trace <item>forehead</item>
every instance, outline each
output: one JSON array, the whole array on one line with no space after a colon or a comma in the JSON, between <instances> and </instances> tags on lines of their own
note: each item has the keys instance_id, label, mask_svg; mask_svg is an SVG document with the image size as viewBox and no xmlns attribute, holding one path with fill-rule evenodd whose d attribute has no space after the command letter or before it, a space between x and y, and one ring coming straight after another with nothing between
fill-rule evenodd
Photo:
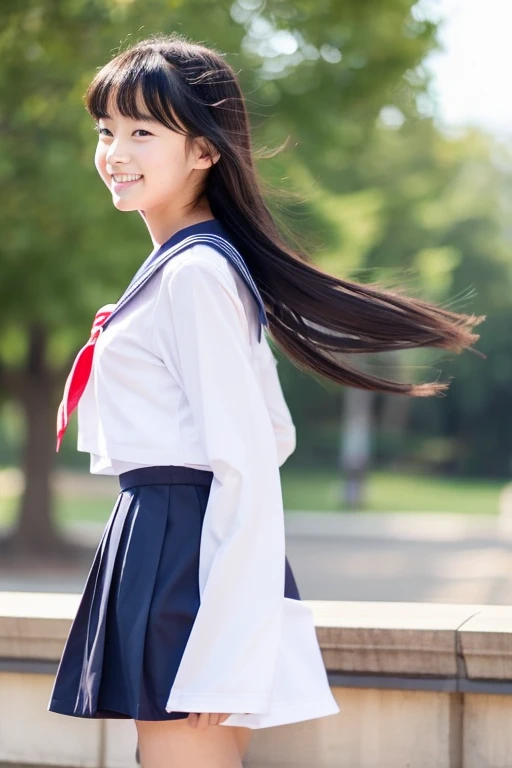
<instances>
[{"instance_id":1,"label":"forehead","mask_svg":"<svg viewBox=\"0 0 512 768\"><path fill-rule=\"evenodd\" d=\"M104 116L104 120L112 120L120 123L124 121L135 122L148 122L174 133L177 129L180 133L188 134L181 120L178 119L174 109L169 104L168 108L172 116L174 123L172 128L152 115L148 109L140 88L137 88L133 102L129 103L127 110L131 114L127 115L121 113L117 105L118 98L118 93L116 87L112 89L108 96L106 112Z\"/></svg>"},{"instance_id":2,"label":"forehead","mask_svg":"<svg viewBox=\"0 0 512 768\"><path fill-rule=\"evenodd\" d=\"M105 119L112 119L117 121L128 120L143 120L151 122L158 122L150 113L139 90L136 92L134 107L132 115L123 115L119 110L117 104L117 93L116 89L112 89L108 99Z\"/></svg>"}]
</instances>

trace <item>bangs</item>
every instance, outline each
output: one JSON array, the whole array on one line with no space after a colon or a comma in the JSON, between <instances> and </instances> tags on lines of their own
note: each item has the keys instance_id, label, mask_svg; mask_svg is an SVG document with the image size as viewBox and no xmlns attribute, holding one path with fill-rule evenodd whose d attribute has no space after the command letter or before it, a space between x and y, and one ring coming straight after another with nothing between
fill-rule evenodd
<instances>
[{"instance_id":1,"label":"bangs","mask_svg":"<svg viewBox=\"0 0 512 768\"><path fill-rule=\"evenodd\" d=\"M112 117L112 110L117 110L122 116L136 120L150 120L159 122L171 130L186 135L197 135L197 130L192 121L183 87L177 74L174 74L172 66L156 51L137 51L131 50L124 53L105 65L97 74L87 89L84 99L86 109L95 120Z\"/></svg>"}]
</instances>

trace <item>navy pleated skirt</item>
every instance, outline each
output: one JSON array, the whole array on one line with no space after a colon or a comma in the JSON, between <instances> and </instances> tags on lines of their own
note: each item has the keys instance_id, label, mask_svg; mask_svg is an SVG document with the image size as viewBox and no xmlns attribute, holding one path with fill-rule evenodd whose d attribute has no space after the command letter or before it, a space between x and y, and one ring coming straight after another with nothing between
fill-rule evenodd
<instances>
[{"instance_id":1,"label":"navy pleated skirt","mask_svg":"<svg viewBox=\"0 0 512 768\"><path fill-rule=\"evenodd\" d=\"M166 712L165 706L200 604L198 576L201 530L213 476L213 472L182 466L158 466L131 470L119 476L120 492L97 548L84 590L61 657L47 710L66 715L90 718L130 718L142 720L170 720L187 718L188 712ZM285 597L301 599L290 566L285 556Z\"/></svg>"}]
</instances>

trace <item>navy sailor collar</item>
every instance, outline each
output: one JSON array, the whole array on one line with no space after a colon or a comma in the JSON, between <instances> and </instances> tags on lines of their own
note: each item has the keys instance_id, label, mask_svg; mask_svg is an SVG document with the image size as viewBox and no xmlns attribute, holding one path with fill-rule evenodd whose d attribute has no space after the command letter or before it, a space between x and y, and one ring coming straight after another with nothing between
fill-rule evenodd
<instances>
[{"instance_id":1,"label":"navy sailor collar","mask_svg":"<svg viewBox=\"0 0 512 768\"><path fill-rule=\"evenodd\" d=\"M210 246L223 255L237 270L249 289L257 304L260 322L258 337L261 341L262 325L268 326L268 321L263 300L242 256L233 245L225 228L218 219L211 219L181 228L161 245L155 248L139 268L103 326L105 328L111 320L148 281L156 272L174 256L192 246L202 243Z\"/></svg>"}]
</instances>

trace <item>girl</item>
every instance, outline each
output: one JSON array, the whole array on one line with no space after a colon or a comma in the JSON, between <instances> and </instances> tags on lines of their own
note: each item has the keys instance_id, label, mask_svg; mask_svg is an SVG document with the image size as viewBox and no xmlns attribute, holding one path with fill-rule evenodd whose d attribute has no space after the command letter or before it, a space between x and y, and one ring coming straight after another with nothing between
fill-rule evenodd
<instances>
[{"instance_id":1,"label":"girl","mask_svg":"<svg viewBox=\"0 0 512 768\"><path fill-rule=\"evenodd\" d=\"M342 280L320 271L284 244L263 199L253 163L247 113L236 75L217 52L174 35L144 39L101 68L86 92L86 105L99 133L95 164L119 211L140 211L155 246L116 305L108 305L97 312L90 340L80 352L68 379L58 417L59 444L73 409L78 405L78 449L91 453L91 473L118 475L121 490L100 542L61 658L48 709L66 715L94 718L131 718L135 721L143 768L239 768L251 730L331 715L340 711L328 685L310 609L303 604L286 557L279 468L295 449L295 429L280 387L275 360L263 327L267 327L278 347L299 367L345 385L412 395L430 395L445 389L444 383L406 384L378 378L349 366L338 354L434 346L459 351L476 341L472 328L481 318L453 313L421 301Z\"/></svg>"}]
</instances>

